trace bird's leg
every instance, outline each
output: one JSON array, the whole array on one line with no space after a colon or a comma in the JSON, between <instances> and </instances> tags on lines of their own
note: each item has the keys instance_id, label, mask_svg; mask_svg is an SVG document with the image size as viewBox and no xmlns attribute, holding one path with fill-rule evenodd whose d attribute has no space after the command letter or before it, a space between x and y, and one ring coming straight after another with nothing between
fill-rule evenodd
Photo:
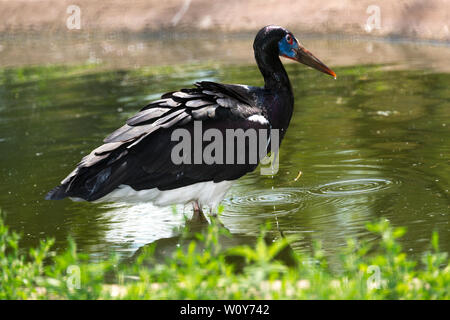
<instances>
[{"instance_id":1,"label":"bird's leg","mask_svg":"<svg viewBox=\"0 0 450 320\"><path fill-rule=\"evenodd\" d=\"M193 204L194 213L192 219L190 220L194 221L198 221L204 223L208 223L208 222L202 211L202 210L198 202L199 201L194 201Z\"/></svg>"},{"instance_id":2,"label":"bird's leg","mask_svg":"<svg viewBox=\"0 0 450 320\"><path fill-rule=\"evenodd\" d=\"M218 217L216 210L214 210L211 206L210 211L210 216L215 218Z\"/></svg>"},{"instance_id":3,"label":"bird's leg","mask_svg":"<svg viewBox=\"0 0 450 320\"><path fill-rule=\"evenodd\" d=\"M210 212L211 224L213 221L214 220L219 226L224 227L224 225L220 220L217 213L217 207L215 211L213 208L210 208Z\"/></svg>"}]
</instances>

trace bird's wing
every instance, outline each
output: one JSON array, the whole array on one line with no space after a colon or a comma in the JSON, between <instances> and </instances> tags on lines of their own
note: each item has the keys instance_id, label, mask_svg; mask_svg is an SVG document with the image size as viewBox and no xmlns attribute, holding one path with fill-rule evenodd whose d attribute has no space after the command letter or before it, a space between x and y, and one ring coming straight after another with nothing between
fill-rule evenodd
<instances>
[{"instance_id":1,"label":"bird's wing","mask_svg":"<svg viewBox=\"0 0 450 320\"><path fill-rule=\"evenodd\" d=\"M136 143L161 128L168 128L179 127L195 120L205 121L209 119L245 119L253 115L262 115L262 110L256 106L256 102L253 98L251 92L252 88L247 86L219 84L205 81L196 83L196 88L177 91L164 94L160 99L149 104L134 116L127 120L126 124L112 133L104 139L104 143L127 142L134 140Z\"/></svg>"},{"instance_id":2,"label":"bird's wing","mask_svg":"<svg viewBox=\"0 0 450 320\"><path fill-rule=\"evenodd\" d=\"M207 164L176 165L171 162L171 149L174 145L170 135L176 127L193 128L192 122L196 120L201 121L205 129L210 128L229 129L270 128L270 124L261 109L256 106L256 97L253 93L257 88L238 85L229 85L210 82L200 82L193 88L164 94L161 99L150 103L134 116L127 120L126 124L105 138L105 143L83 158L75 170L64 179L61 184L47 195L46 199L59 199L69 196L92 200L100 198L113 190L121 184L127 184L138 190L157 187L163 190L171 189L203 181L219 181L236 179L255 168L258 164L230 165Z\"/></svg>"}]
</instances>

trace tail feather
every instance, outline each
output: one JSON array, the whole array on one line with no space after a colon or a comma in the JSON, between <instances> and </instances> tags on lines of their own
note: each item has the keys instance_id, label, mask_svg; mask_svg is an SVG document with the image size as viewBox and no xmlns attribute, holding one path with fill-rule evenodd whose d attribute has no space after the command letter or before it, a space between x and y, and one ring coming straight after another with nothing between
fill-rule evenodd
<instances>
[{"instance_id":1,"label":"tail feather","mask_svg":"<svg viewBox=\"0 0 450 320\"><path fill-rule=\"evenodd\" d=\"M45 197L46 200L60 200L65 198L69 196L66 194L64 185L60 185L56 187L49 192L47 194Z\"/></svg>"},{"instance_id":2,"label":"tail feather","mask_svg":"<svg viewBox=\"0 0 450 320\"><path fill-rule=\"evenodd\" d=\"M120 165L115 162L112 166L102 167L84 167L67 177L61 184L50 191L45 197L46 200L60 200L68 197L82 199L88 201L94 201L104 196L113 190L125 180L128 173L126 165Z\"/></svg>"}]
</instances>

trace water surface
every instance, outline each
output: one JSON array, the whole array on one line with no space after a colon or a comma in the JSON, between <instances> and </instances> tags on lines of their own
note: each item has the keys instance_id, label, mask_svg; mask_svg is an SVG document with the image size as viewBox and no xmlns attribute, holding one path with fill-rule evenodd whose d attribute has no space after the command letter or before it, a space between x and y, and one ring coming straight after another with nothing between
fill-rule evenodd
<instances>
[{"instance_id":1,"label":"water surface","mask_svg":"<svg viewBox=\"0 0 450 320\"><path fill-rule=\"evenodd\" d=\"M309 250L314 240L321 240L328 254L333 255L345 242L345 238L374 239L365 229L365 224L381 217L389 219L394 226L407 226L408 232L402 242L406 249L416 254L427 250L432 230L440 231L442 250L448 251L450 247L449 207L450 99L450 75L415 58L400 63L356 64L333 68L339 76L337 80L297 64L287 64L295 95L295 112L280 152L280 170L275 176L261 176L258 170L238 180L225 199L221 220L233 234L256 235L261 225L268 221L274 226L273 235L294 234L302 237L292 245L295 250ZM44 195L70 172L80 159L101 143L102 139L150 100L158 98L164 92L190 86L193 82L204 80L261 85L261 77L254 64L246 58L232 63L227 59L203 60L197 57L187 64L177 63L147 66L125 64L112 67L94 59L68 66L54 65L11 66L0 68L0 207L6 216L6 223L23 234L22 246L29 247L46 237L55 237L58 249L64 248L69 235L76 239L80 251L102 258L112 251L129 256L141 246L162 238L175 236L184 225L183 214L190 215L190 207L156 208L149 204L140 205L75 203L69 200L45 202ZM328 52L337 40L330 40L312 52ZM148 45L142 50L155 50L160 47Z\"/></svg>"}]
</instances>

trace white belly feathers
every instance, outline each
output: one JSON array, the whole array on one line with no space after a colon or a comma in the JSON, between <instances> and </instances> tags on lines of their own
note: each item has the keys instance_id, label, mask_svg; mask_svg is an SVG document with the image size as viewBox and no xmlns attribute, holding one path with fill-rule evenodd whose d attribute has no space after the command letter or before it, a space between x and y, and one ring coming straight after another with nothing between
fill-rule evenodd
<instances>
[{"instance_id":1,"label":"white belly feathers","mask_svg":"<svg viewBox=\"0 0 450 320\"><path fill-rule=\"evenodd\" d=\"M122 185L105 196L95 201L96 202L129 202L133 203L146 202L150 202L158 206L166 206L174 204L185 204L194 201L198 201L201 206L207 205L211 208L216 208L219 203L224 198L226 193L232 184L232 181L224 181L217 183L210 181L206 182L202 182L171 190L162 191L156 188L137 191L127 185Z\"/></svg>"}]
</instances>

